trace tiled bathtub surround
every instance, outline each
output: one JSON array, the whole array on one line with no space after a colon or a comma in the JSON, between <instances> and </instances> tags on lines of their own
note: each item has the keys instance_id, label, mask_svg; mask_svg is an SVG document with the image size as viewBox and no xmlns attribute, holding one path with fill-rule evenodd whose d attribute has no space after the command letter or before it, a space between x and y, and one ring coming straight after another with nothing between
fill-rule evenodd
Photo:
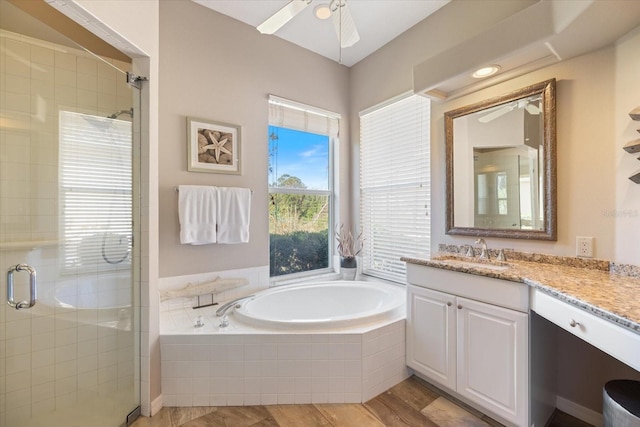
<instances>
[{"instance_id":1,"label":"tiled bathtub surround","mask_svg":"<svg viewBox=\"0 0 640 427\"><path fill-rule=\"evenodd\" d=\"M187 284L196 285L213 281L217 278L241 278L246 279L249 283L234 289L229 289L214 295L204 295L200 297L200 304L205 304L215 302L220 303L228 301L260 291L269 288L269 266L213 272L183 276L178 276L159 279L159 291L176 290L184 288ZM175 298L160 302L160 311L164 312L198 305L198 301L197 297L187 297L183 298Z\"/></svg>"},{"instance_id":2,"label":"tiled bathtub surround","mask_svg":"<svg viewBox=\"0 0 640 427\"><path fill-rule=\"evenodd\" d=\"M384 391L408 377L409 373L405 365L405 320L401 319L390 324L359 333L348 332L301 334L273 333L161 335L162 387L164 406L219 406L321 403L354 403L363 402ZM203 315L205 322L212 321L212 309L201 309L210 311Z\"/></svg>"},{"instance_id":3,"label":"tiled bathtub surround","mask_svg":"<svg viewBox=\"0 0 640 427\"><path fill-rule=\"evenodd\" d=\"M219 305L193 310L197 298L177 298L161 302L160 324L162 395L164 406L223 406L310 403L358 403L363 402L386 390L408 377L409 372L405 364L405 316L398 316L385 323L331 331L297 332L258 329L238 323L230 313L230 326L221 330L215 312ZM255 268L217 272L161 279L159 290L178 289L189 283L198 284L221 278L244 278L250 281L248 285L214 295L214 301L221 303L269 288L268 266ZM201 328L193 327L199 316L204 324Z\"/></svg>"}]
</instances>

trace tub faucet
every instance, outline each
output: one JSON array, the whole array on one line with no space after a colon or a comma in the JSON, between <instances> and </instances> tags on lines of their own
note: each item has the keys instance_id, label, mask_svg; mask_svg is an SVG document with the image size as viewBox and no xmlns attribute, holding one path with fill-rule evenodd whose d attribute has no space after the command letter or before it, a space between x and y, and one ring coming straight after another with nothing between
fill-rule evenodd
<instances>
[{"instance_id":1,"label":"tub faucet","mask_svg":"<svg viewBox=\"0 0 640 427\"><path fill-rule=\"evenodd\" d=\"M482 246L482 248L481 253L479 258L482 259L489 259L488 248L487 250L487 245L486 241L482 238L479 239L475 241L476 244L481 244Z\"/></svg>"},{"instance_id":2,"label":"tub faucet","mask_svg":"<svg viewBox=\"0 0 640 427\"><path fill-rule=\"evenodd\" d=\"M251 296L247 296L239 298L238 298L227 303L220 307L216 312L216 316L219 317L225 316L227 311L235 307L235 308L239 308L240 306L239 302L244 300L247 299L252 298L256 295L249 295Z\"/></svg>"}]
</instances>

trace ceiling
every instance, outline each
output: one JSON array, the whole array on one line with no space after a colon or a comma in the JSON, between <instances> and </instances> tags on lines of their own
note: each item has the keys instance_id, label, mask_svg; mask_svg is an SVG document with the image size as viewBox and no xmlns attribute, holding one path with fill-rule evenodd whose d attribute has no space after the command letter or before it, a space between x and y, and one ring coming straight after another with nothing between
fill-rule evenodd
<instances>
[{"instance_id":1,"label":"ceiling","mask_svg":"<svg viewBox=\"0 0 640 427\"><path fill-rule=\"evenodd\" d=\"M331 0L312 0L310 5L274 34L276 36L335 61L350 67L389 42L448 3L451 0L347 0L361 40L351 47L340 50L337 36L331 19L321 21L314 16L314 8L320 4L328 4ZM289 0L193 0L193 1L218 12L255 27L260 24L289 2Z\"/></svg>"}]
</instances>

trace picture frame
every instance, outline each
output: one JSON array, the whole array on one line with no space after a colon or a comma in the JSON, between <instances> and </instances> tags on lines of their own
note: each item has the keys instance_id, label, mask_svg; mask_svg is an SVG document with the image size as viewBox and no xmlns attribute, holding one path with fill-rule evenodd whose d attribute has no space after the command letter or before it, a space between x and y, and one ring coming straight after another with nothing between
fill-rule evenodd
<instances>
[{"instance_id":1,"label":"picture frame","mask_svg":"<svg viewBox=\"0 0 640 427\"><path fill-rule=\"evenodd\" d=\"M241 174L240 161L240 153L241 127L237 125L190 117L187 117L187 139L188 143L187 158L187 170L193 172L200 172L234 174Z\"/></svg>"}]
</instances>

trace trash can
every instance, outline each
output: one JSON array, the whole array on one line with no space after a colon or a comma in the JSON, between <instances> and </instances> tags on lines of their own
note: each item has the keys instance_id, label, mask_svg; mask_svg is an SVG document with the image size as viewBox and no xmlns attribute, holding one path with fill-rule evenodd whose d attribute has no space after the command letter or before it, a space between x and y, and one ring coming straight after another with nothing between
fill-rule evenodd
<instances>
[{"instance_id":1,"label":"trash can","mask_svg":"<svg viewBox=\"0 0 640 427\"><path fill-rule=\"evenodd\" d=\"M640 381L628 380L613 380L606 383L603 389L603 427L640 427Z\"/></svg>"}]
</instances>

